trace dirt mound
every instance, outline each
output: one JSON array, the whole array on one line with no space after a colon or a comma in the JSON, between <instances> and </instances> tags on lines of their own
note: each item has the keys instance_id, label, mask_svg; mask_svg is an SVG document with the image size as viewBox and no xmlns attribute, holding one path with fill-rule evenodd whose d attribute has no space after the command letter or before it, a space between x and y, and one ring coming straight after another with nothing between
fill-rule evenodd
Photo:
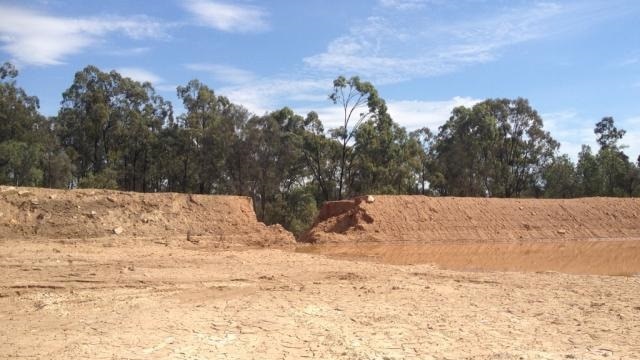
<instances>
[{"instance_id":1,"label":"dirt mound","mask_svg":"<svg viewBox=\"0 0 640 360\"><path fill-rule=\"evenodd\" d=\"M294 243L293 236L278 225L269 227L257 221L250 198L237 196L221 196L160 193L145 194L104 190L56 190L33 188L0 187L0 239L40 238L57 239L78 239L112 237L127 238L181 238L195 243L210 241L232 244L257 245L281 245Z\"/></svg>"},{"instance_id":2,"label":"dirt mound","mask_svg":"<svg viewBox=\"0 0 640 360\"><path fill-rule=\"evenodd\" d=\"M368 201L366 197L326 203L321 210L312 228L301 237L300 241L316 243L371 242L442 242L459 241L504 242L524 240L617 239L640 238L640 199L604 198L586 198L565 200L551 199L513 199L404 196L376 196Z\"/></svg>"}]
</instances>

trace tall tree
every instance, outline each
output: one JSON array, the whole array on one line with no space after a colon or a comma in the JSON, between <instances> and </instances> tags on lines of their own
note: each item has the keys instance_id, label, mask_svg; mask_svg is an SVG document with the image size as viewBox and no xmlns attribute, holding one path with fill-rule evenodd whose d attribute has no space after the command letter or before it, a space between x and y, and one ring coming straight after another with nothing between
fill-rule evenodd
<instances>
[{"instance_id":1,"label":"tall tree","mask_svg":"<svg viewBox=\"0 0 640 360\"><path fill-rule=\"evenodd\" d=\"M352 181L349 186L355 194L377 193L382 194L401 194L413 192L419 180L418 173L421 167L420 147L415 138L409 136L404 128L395 123L387 113L369 120L362 124L356 132L354 146L355 161Z\"/></svg>"},{"instance_id":2,"label":"tall tree","mask_svg":"<svg viewBox=\"0 0 640 360\"><path fill-rule=\"evenodd\" d=\"M94 66L89 66L76 73L73 84L63 94L62 106L59 112L56 125L62 144L70 149L74 162L78 184L87 187L119 188L129 190L146 191L149 180L148 175L151 160L150 149L160 130L172 115L171 105L157 95L149 83L142 84L122 76L114 70L106 74Z\"/></svg>"},{"instance_id":3,"label":"tall tree","mask_svg":"<svg viewBox=\"0 0 640 360\"><path fill-rule=\"evenodd\" d=\"M307 168L308 168L318 189L318 197L319 201L326 201L338 198L335 189L338 182L337 178L340 156L341 144L334 139L325 137L323 126L316 112L310 112L304 120L305 131L303 133L303 153Z\"/></svg>"},{"instance_id":4,"label":"tall tree","mask_svg":"<svg viewBox=\"0 0 640 360\"><path fill-rule=\"evenodd\" d=\"M568 155L565 154L554 158L550 164L545 168L542 175L544 182L544 196L550 198L573 198L579 194L577 176L575 167Z\"/></svg>"},{"instance_id":5,"label":"tall tree","mask_svg":"<svg viewBox=\"0 0 640 360\"><path fill-rule=\"evenodd\" d=\"M332 136L340 141L342 146L341 148L340 167L338 179L338 199L342 199L344 190L345 177L350 176L350 165L353 159L351 150L349 144L358 128L362 123L371 117L386 114L387 109L384 100L380 98L376 89L370 82L362 82L359 77L355 76L347 80L344 76L340 76L333 81L333 90L329 97L332 102L340 106L343 114L343 126L331 130Z\"/></svg>"},{"instance_id":6,"label":"tall tree","mask_svg":"<svg viewBox=\"0 0 640 360\"><path fill-rule=\"evenodd\" d=\"M39 101L37 97L28 95L21 87L17 86L15 78L19 75L17 70L11 63L4 63L0 68L0 183L12 184L22 186L38 186L43 185L43 163L48 143L52 140L48 122L38 111L39 107Z\"/></svg>"},{"instance_id":7,"label":"tall tree","mask_svg":"<svg viewBox=\"0 0 640 360\"><path fill-rule=\"evenodd\" d=\"M486 196L493 188L496 151L495 143L499 141L495 118L487 112L488 103L475 105L472 109L464 107L458 107L453 110L450 118L445 124L441 126L433 147L435 167L434 172L431 176L431 185L436 192L442 195L467 196Z\"/></svg>"},{"instance_id":8,"label":"tall tree","mask_svg":"<svg viewBox=\"0 0 640 360\"><path fill-rule=\"evenodd\" d=\"M185 86L178 87L178 97L182 100L187 112L179 118L184 128L188 132L190 140L193 144L192 148L196 164L197 192L202 193L216 193L224 191L218 187L222 182L225 174L226 160L229 154L235 133L234 119L229 115L235 107L226 97L216 96L213 90L196 80L192 80Z\"/></svg>"},{"instance_id":9,"label":"tall tree","mask_svg":"<svg viewBox=\"0 0 640 360\"><path fill-rule=\"evenodd\" d=\"M543 121L537 112L531 107L526 99L519 98L515 100L501 99L487 101L492 115L496 119L499 139L496 155L496 164L495 193L505 197L520 196L527 186L538 181L544 168L553 158L555 151L559 148L559 143L553 139L549 133L543 129Z\"/></svg>"},{"instance_id":10,"label":"tall tree","mask_svg":"<svg viewBox=\"0 0 640 360\"><path fill-rule=\"evenodd\" d=\"M605 117L595 125L594 132L596 135L596 140L600 147L605 149L610 148L617 148L617 142L625 135L626 131L622 129L617 129L614 123L614 119L611 117Z\"/></svg>"}]
</instances>

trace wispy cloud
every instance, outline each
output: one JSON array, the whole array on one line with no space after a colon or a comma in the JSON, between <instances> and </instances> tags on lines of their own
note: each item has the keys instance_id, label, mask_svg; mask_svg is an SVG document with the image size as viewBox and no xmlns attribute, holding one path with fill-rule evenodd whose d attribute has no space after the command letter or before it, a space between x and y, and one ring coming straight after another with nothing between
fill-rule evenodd
<instances>
[{"instance_id":1,"label":"wispy cloud","mask_svg":"<svg viewBox=\"0 0 640 360\"><path fill-rule=\"evenodd\" d=\"M37 65L54 65L63 63L64 58L73 54L78 53L102 40L108 33L119 33L133 39L145 39L162 37L166 36L163 24L146 16L124 17L98 17L76 18L57 17L22 8L0 5L0 42L3 50L13 56L15 61L26 64Z\"/></svg>"},{"instance_id":2,"label":"wispy cloud","mask_svg":"<svg viewBox=\"0 0 640 360\"><path fill-rule=\"evenodd\" d=\"M443 125L450 117L452 109L459 106L463 106L470 107L483 100L467 97L455 97L445 100L391 100L387 102L388 111L393 120L410 131L425 127L429 127L432 131L437 132L439 126ZM342 111L339 107L326 104L317 108L303 107L295 108L296 112L304 114L312 110L317 112L320 118L327 129L335 128L342 125L343 119L343 115Z\"/></svg>"},{"instance_id":3,"label":"wispy cloud","mask_svg":"<svg viewBox=\"0 0 640 360\"><path fill-rule=\"evenodd\" d=\"M433 16L429 17L428 11L407 12L403 15L388 16L382 12L352 26L347 35L341 36L330 42L325 52L306 57L303 62L311 68L329 73L353 73L363 75L379 83L400 81L409 79L439 75L455 71L466 66L484 63L497 59L507 47L572 29L597 17L592 7L541 2L503 9L497 13L468 15L456 21L449 19L445 22ZM399 2L389 1L388 5L405 3L409 6L425 5L423 2Z\"/></svg>"},{"instance_id":4,"label":"wispy cloud","mask_svg":"<svg viewBox=\"0 0 640 360\"><path fill-rule=\"evenodd\" d=\"M544 126L556 140L560 141L561 145L560 152L569 154L576 161L582 145L589 145L594 151L598 150L594 129L596 122L601 119L587 117L577 111L570 109L541 114L544 121ZM627 131L620 143L626 145L625 153L634 161L640 153L640 120L640 116L626 118L616 119L616 126Z\"/></svg>"},{"instance_id":5,"label":"wispy cloud","mask_svg":"<svg viewBox=\"0 0 640 360\"><path fill-rule=\"evenodd\" d=\"M154 85L163 82L163 79L159 76L152 72L141 68L131 67L122 67L115 70L125 77L128 77L136 81L144 83L144 82L148 82Z\"/></svg>"},{"instance_id":6,"label":"wispy cloud","mask_svg":"<svg viewBox=\"0 0 640 360\"><path fill-rule=\"evenodd\" d=\"M108 55L115 56L120 56L125 57L132 56L136 56L148 53L150 50L151 52L151 47L145 47L147 46L143 47L137 47L117 49L113 49L105 51L104 53Z\"/></svg>"},{"instance_id":7,"label":"wispy cloud","mask_svg":"<svg viewBox=\"0 0 640 360\"><path fill-rule=\"evenodd\" d=\"M263 78L257 79L250 83L244 84L231 85L220 88L217 92L228 97L234 102L241 104L253 113L260 114L277 109L278 108L287 105L306 103L316 103L324 101L328 101L328 95L331 89L332 80L291 76L279 76L281 77Z\"/></svg>"},{"instance_id":8,"label":"wispy cloud","mask_svg":"<svg viewBox=\"0 0 640 360\"><path fill-rule=\"evenodd\" d=\"M184 8L190 12L202 25L226 32L236 32L240 33L259 32L268 30L269 26L267 21L268 13L262 8L250 5L242 5L235 3L225 3L216 1L204 0L188 0L184 2Z\"/></svg>"},{"instance_id":9,"label":"wispy cloud","mask_svg":"<svg viewBox=\"0 0 640 360\"><path fill-rule=\"evenodd\" d=\"M190 70L202 72L206 73L213 77L216 80L226 84L240 84L250 82L255 80L255 76L252 72L232 66L220 64L196 63L192 64L186 64L185 67Z\"/></svg>"},{"instance_id":10,"label":"wispy cloud","mask_svg":"<svg viewBox=\"0 0 640 360\"><path fill-rule=\"evenodd\" d=\"M426 0L380 0L379 3L382 7L395 9L398 10L413 10L420 9L425 7L428 1Z\"/></svg>"}]
</instances>

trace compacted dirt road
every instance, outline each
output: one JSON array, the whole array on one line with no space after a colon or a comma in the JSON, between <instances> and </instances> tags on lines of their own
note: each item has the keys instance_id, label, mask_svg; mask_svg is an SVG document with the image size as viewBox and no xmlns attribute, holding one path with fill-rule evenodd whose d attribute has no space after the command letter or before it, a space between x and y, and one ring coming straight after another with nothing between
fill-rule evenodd
<instances>
[{"instance_id":1,"label":"compacted dirt road","mask_svg":"<svg viewBox=\"0 0 640 360\"><path fill-rule=\"evenodd\" d=\"M0 250L0 358L90 359L295 359L308 358L333 359L637 359L640 355L640 276L629 274L625 276L576 275L550 272L463 272L437 269L430 265L396 265L353 259L338 259L284 249L255 249L217 250L181 239L165 244L146 241L104 239L78 241L60 240L1 240Z\"/></svg>"}]
</instances>

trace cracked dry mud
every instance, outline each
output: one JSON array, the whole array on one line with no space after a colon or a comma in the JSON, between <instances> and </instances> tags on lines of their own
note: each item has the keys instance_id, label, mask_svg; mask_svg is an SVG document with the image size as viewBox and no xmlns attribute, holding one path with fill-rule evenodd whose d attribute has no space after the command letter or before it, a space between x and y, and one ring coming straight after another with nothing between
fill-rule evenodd
<instances>
[{"instance_id":1,"label":"cracked dry mud","mask_svg":"<svg viewBox=\"0 0 640 360\"><path fill-rule=\"evenodd\" d=\"M107 241L47 241L3 240L0 244L0 325L0 358L90 359L297 359L306 358L333 359L634 359L640 355L640 276L573 275L551 272L464 272L438 269L429 265L396 265L272 249L242 249L222 251L201 247L170 246L133 240L116 246Z\"/></svg>"}]
</instances>

